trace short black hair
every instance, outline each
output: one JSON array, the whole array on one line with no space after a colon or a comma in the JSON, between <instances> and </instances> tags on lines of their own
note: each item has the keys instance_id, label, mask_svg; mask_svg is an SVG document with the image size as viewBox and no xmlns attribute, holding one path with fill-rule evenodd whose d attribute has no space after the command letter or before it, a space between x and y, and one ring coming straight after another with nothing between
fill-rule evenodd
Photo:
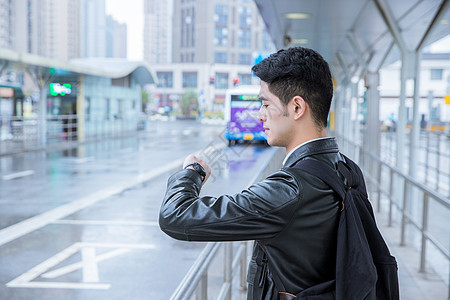
<instances>
[{"instance_id":1,"label":"short black hair","mask_svg":"<svg viewBox=\"0 0 450 300\"><path fill-rule=\"evenodd\" d=\"M301 96L310 107L313 120L320 128L327 126L327 121L333 94L333 86L331 74L328 64L319 53L311 49L300 47L294 47L286 49L280 50L252 67L252 71L263 81L267 83L270 91L279 98L286 107L287 105L294 96Z\"/></svg>"}]
</instances>

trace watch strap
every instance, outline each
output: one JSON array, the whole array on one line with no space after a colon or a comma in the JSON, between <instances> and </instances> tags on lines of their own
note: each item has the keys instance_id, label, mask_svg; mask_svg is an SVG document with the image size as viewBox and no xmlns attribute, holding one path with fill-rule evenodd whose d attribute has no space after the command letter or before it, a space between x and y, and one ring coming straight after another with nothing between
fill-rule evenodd
<instances>
[{"instance_id":1,"label":"watch strap","mask_svg":"<svg viewBox=\"0 0 450 300\"><path fill-rule=\"evenodd\" d=\"M183 168L185 169L191 166L192 166L197 173L201 176L201 181L203 182L206 177L206 173L202 165L197 162L193 162L188 164Z\"/></svg>"}]
</instances>

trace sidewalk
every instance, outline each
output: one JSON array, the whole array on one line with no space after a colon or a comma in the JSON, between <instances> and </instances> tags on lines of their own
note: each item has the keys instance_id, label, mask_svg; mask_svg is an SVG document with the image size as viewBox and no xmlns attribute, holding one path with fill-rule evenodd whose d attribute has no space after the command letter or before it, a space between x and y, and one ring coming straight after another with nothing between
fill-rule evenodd
<instances>
[{"instance_id":1,"label":"sidewalk","mask_svg":"<svg viewBox=\"0 0 450 300\"><path fill-rule=\"evenodd\" d=\"M388 244L391 253L396 259L398 263L398 268L400 291L400 299L405 300L444 300L448 299L449 288L445 282L436 274L432 268L427 265L427 269L425 273L419 273L420 261L420 252L410 245L400 246L400 224L395 223L390 227L388 226L388 217L387 212L382 210L379 214L375 212L375 215L378 227Z\"/></svg>"}]
</instances>

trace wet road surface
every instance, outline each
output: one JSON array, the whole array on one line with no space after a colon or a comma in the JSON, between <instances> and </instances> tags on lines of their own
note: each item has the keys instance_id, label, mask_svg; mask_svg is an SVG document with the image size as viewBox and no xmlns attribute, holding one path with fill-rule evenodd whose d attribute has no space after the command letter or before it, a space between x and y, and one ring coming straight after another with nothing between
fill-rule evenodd
<instances>
[{"instance_id":1,"label":"wet road surface","mask_svg":"<svg viewBox=\"0 0 450 300\"><path fill-rule=\"evenodd\" d=\"M238 192L249 184L275 149L259 145L238 145L228 148L222 137L223 125L203 125L197 122L150 122L146 132L137 137L88 145L73 151L45 153L30 153L15 157L7 157L0 160L0 274L0 299L14 300L19 299L168 299L204 247L205 243L191 243L173 240L162 233L157 223L159 210L168 177L174 170L179 169L185 156L195 152L208 161L214 172L201 194L215 195Z\"/></svg>"}]
</instances>

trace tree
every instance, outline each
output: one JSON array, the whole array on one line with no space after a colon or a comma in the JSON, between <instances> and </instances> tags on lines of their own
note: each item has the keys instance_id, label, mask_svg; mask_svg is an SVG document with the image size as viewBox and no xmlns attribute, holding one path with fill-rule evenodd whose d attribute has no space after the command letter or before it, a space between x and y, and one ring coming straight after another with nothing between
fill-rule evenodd
<instances>
[{"instance_id":1,"label":"tree","mask_svg":"<svg viewBox=\"0 0 450 300\"><path fill-rule=\"evenodd\" d=\"M142 101L142 111L145 111L147 103L149 102L149 95L148 91L144 88L141 89Z\"/></svg>"},{"instance_id":2,"label":"tree","mask_svg":"<svg viewBox=\"0 0 450 300\"><path fill-rule=\"evenodd\" d=\"M192 110L196 110L198 107L198 99L197 93L193 90L190 89L185 91L185 92L182 96L180 101L180 105L182 112L183 116L190 116Z\"/></svg>"}]
</instances>

